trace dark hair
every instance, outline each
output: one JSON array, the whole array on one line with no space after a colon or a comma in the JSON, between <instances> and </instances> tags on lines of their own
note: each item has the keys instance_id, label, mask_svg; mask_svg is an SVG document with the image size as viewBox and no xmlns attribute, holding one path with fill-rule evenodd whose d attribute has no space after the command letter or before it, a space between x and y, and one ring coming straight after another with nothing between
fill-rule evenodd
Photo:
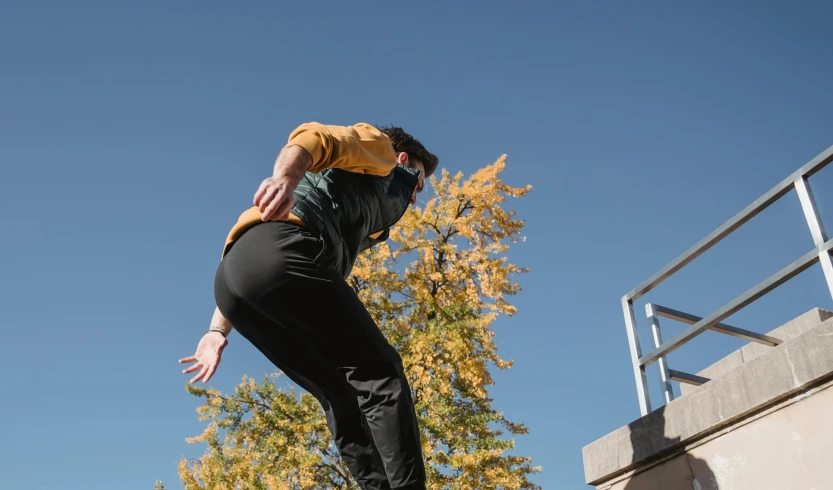
<instances>
[{"instance_id":1,"label":"dark hair","mask_svg":"<svg viewBox=\"0 0 833 490\"><path fill-rule=\"evenodd\" d=\"M399 127L377 127L380 131L388 136L394 148L397 153L404 152L411 158L415 159L422 163L425 169L425 177L432 176L438 165L438 157L427 150L419 141Z\"/></svg>"}]
</instances>

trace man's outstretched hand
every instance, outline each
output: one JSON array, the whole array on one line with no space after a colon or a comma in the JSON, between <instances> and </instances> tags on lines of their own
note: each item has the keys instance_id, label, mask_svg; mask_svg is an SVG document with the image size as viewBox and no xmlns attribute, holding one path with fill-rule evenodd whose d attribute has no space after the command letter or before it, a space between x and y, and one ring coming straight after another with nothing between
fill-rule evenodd
<instances>
[{"instance_id":1,"label":"man's outstretched hand","mask_svg":"<svg viewBox=\"0 0 833 490\"><path fill-rule=\"evenodd\" d=\"M212 377L220 362L223 349L225 348L228 343L227 339L219 332L208 332L201 339L193 356L184 358L179 360L180 364L194 362L195 364L183 370L184 375L199 370L199 373L188 382L192 384L202 379L204 384Z\"/></svg>"}]
</instances>

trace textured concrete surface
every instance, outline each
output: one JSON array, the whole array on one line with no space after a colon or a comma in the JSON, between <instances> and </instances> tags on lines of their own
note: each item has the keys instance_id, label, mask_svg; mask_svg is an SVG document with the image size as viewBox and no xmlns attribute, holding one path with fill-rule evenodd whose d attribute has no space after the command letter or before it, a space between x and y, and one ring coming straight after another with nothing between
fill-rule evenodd
<instances>
[{"instance_id":1,"label":"textured concrete surface","mask_svg":"<svg viewBox=\"0 0 833 490\"><path fill-rule=\"evenodd\" d=\"M694 486L694 475L688 460L687 456L683 454L667 461L662 465L654 470L637 474L633 478L625 479L610 486L598 487L607 490L632 490L636 489L643 490L691 490Z\"/></svg>"},{"instance_id":2,"label":"textured concrete surface","mask_svg":"<svg viewBox=\"0 0 833 490\"><path fill-rule=\"evenodd\" d=\"M791 339L778 346L756 355L718 377L655 411L605 436L583 448L586 482L598 485L624 472L646 465L650 460L680 451L682 446L737 422L751 412L794 395L810 386L833 376L833 319L818 324L819 320L833 316L820 310L814 310L786 325L781 335L792 335ZM828 411L833 414L833 406L827 406Z\"/></svg>"},{"instance_id":3,"label":"textured concrete surface","mask_svg":"<svg viewBox=\"0 0 833 490\"><path fill-rule=\"evenodd\" d=\"M719 361L697 373L699 375L712 380L724 375L729 372L740 366L744 363L744 358L742 354L742 350L738 349ZM696 386L680 382L679 386L681 395L684 395L696 389ZM766 349L771 349L771 347L760 345Z\"/></svg>"},{"instance_id":4,"label":"textured concrete surface","mask_svg":"<svg viewBox=\"0 0 833 490\"><path fill-rule=\"evenodd\" d=\"M768 333L772 336L787 341L799 336L824 321L833 318L833 312L817 308ZM772 347L756 343L749 343L740 349L744 362L750 361L756 357L769 351Z\"/></svg>"},{"instance_id":5,"label":"textured concrete surface","mask_svg":"<svg viewBox=\"0 0 833 490\"><path fill-rule=\"evenodd\" d=\"M833 488L833 467L830 463L830 455L833 450L833 388L828 387L820 391L719 436L645 470L598 486L598 490L766 490L820 490Z\"/></svg>"},{"instance_id":6,"label":"textured concrete surface","mask_svg":"<svg viewBox=\"0 0 833 490\"><path fill-rule=\"evenodd\" d=\"M714 379L723 375L749 361L771 350L770 346L751 342L696 374L710 379ZM833 317L833 312L816 308L765 334L787 341L794 338L823 322ZM681 395L693 392L697 387L686 384L679 384ZM714 336L713 332L706 333Z\"/></svg>"}]
</instances>

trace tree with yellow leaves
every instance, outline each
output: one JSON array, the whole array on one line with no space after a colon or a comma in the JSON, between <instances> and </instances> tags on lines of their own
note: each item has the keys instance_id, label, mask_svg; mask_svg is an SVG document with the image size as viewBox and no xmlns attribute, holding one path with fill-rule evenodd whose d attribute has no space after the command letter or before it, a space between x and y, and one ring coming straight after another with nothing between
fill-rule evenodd
<instances>
[{"instance_id":1,"label":"tree with yellow leaves","mask_svg":"<svg viewBox=\"0 0 833 490\"><path fill-rule=\"evenodd\" d=\"M418 415L429 490L539 489L527 478L541 469L531 465L531 458L505 454L514 447L514 439L501 436L528 433L522 424L511 422L493 408L486 388L494 384L489 368L507 369L513 363L499 358L490 325L500 313L510 316L517 311L507 300L521 288L512 278L527 270L509 262L505 253L518 240L524 223L502 207L507 197L523 197L532 187L513 188L500 179L506 156L466 178L443 171L441 178L430 177L435 195L421 208L411 208L391 232L390 239L361 255L348 279L393 347L402 355ZM198 410L201 420L209 422L203 433L187 441L207 444L207 451L200 459L179 461L179 475L186 489L357 489L331 440L324 415L316 399L309 394L277 389L272 373L258 382L245 376L232 395L188 384L187 391L205 400Z\"/></svg>"}]
</instances>

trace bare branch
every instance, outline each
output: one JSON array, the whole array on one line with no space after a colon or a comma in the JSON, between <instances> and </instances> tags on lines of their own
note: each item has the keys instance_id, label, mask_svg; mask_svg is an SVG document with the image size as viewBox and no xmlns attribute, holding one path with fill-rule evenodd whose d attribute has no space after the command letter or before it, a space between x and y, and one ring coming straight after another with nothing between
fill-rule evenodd
<instances>
[{"instance_id":1,"label":"bare branch","mask_svg":"<svg viewBox=\"0 0 833 490\"><path fill-rule=\"evenodd\" d=\"M350 476L349 472L332 457L327 451L319 449L320 453L324 459L328 462L328 466L336 472L345 480L349 480Z\"/></svg>"}]
</instances>

